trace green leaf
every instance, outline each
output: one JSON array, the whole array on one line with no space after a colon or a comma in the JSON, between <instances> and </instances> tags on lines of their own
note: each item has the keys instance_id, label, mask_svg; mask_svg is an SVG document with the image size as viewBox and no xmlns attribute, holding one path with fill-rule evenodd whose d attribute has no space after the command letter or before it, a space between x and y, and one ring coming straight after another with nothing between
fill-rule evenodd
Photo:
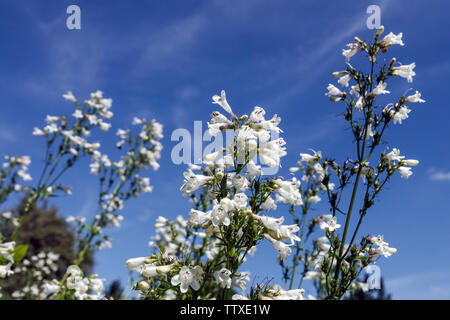
<instances>
[{"instance_id":1,"label":"green leaf","mask_svg":"<svg viewBox=\"0 0 450 320\"><path fill-rule=\"evenodd\" d=\"M20 245L16 247L13 252L13 259L16 264L20 262L25 256L27 252L28 246L29 245Z\"/></svg>"}]
</instances>

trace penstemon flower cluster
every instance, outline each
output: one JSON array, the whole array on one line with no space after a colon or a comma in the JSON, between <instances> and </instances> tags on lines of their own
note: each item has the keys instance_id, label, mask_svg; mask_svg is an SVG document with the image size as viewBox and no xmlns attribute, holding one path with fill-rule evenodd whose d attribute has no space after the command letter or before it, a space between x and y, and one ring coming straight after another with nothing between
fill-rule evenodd
<instances>
[{"instance_id":1,"label":"penstemon flower cluster","mask_svg":"<svg viewBox=\"0 0 450 320\"><path fill-rule=\"evenodd\" d=\"M359 288L366 290L366 285L357 279L365 267L376 262L379 256L388 257L397 252L379 235L365 235L358 241L358 232L364 218L387 183L397 171L403 179L412 175L411 167L418 164L418 160L406 159L397 148L379 150L384 143L382 137L390 125L402 124L411 111L406 104L425 102L418 91L411 95L403 94L395 103L379 104L377 97L391 93L386 89L389 78L402 77L412 82L415 64L405 65L397 63L395 57L387 62L379 57L394 45L403 46L402 35L390 33L380 40L383 28L379 29L370 45L358 38L342 52L346 59L347 69L332 73L341 89L329 83L327 95L332 102L344 102L346 106L344 116L352 132L356 152L342 163L317 151L301 154L297 166L290 168L291 179L264 176L255 161L258 155L267 166L280 166L281 159L286 153L284 139L270 140L270 132L282 132L279 127L280 119L276 114L270 121L265 119L265 110L256 106L251 114L238 117L227 102L225 93L213 96L213 103L220 105L227 115L214 111L208 124L210 135L214 136L221 131L233 131L234 139L227 148L206 155L202 166L191 165L184 174L185 182L180 189L184 196L189 196L194 206L187 220L180 216L174 222L160 216L156 224L157 234L149 244L156 249L151 256L127 260L127 267L140 273L141 277L135 287L142 297L148 299L206 299L229 298L229 290L241 289L241 294L232 295L233 299L304 299L302 285L304 280L312 280L317 290L316 298L339 299ZM277 251L286 288L277 285L261 284L246 291L250 273L240 271L241 265L262 241L269 241ZM350 64L350 59L357 54L365 54L369 65L368 72L360 70ZM325 199L329 206L329 212L311 218L310 209ZM288 216L273 217L266 214L278 208L278 203L288 204L290 208ZM359 215L354 222L351 215L360 201ZM293 224L284 224L287 217L292 219ZM363 189L361 200L358 187Z\"/></svg>"},{"instance_id":2,"label":"penstemon flower cluster","mask_svg":"<svg viewBox=\"0 0 450 320\"><path fill-rule=\"evenodd\" d=\"M247 299L245 292L250 276L249 272L240 270L241 265L262 241L269 241L277 252L280 259L285 259L291 252L291 247L301 239L296 235L299 229L297 224L284 224L284 217L273 217L267 213L277 208L277 203L285 203L297 206L303 203L302 196L298 189L300 183L296 178L286 179L275 177L263 177L262 166L256 163L258 156L267 167L280 166L282 157L286 155L285 141L281 138L272 139L273 134L282 132L278 125L282 119L276 115L266 120L266 111L257 105L249 115L236 116L226 98L226 94L223 90L220 95L213 96L213 103L219 105L227 115L214 111L208 124L210 136L214 136L221 132L228 131L232 133L233 139L227 147L205 155L203 166L191 165L184 174L185 181L180 190L185 197L189 197L194 205L187 220L180 216L173 222L159 216L156 227L158 233L149 244L157 249L156 253L148 257L134 258L127 261L127 267L140 273L142 278L136 283L136 288L144 298L162 299L168 296L179 299L203 299L230 298L231 289L240 289L242 294L234 294L235 299ZM284 295L303 298L300 291L286 293L276 286L253 290L251 297L272 298Z\"/></svg>"},{"instance_id":3,"label":"penstemon flower cluster","mask_svg":"<svg viewBox=\"0 0 450 320\"><path fill-rule=\"evenodd\" d=\"M346 69L332 73L337 83L328 85L326 97L344 107L343 119L350 128L353 152L342 161L316 150L301 153L297 164L284 173L281 163L287 152L279 115L268 116L264 108L256 106L247 114L235 114L224 91L212 97L213 110L208 125L209 136L227 135L227 145L205 155L201 165L190 164L184 173L184 181L180 186L180 195L189 199L191 208L172 221L161 216L157 218L148 256L129 258L124 265L139 276L133 286L136 299L253 299L268 300L341 299L359 290L368 290L367 284L359 280L363 270L381 257L387 258L398 252L379 234L360 235L359 231L364 219L387 184L396 175L407 180L418 162L403 155L398 148L390 148L384 139L387 129L401 125L409 117L411 104L425 102L417 90L413 95L407 92L389 101L388 82L399 77L413 82L415 63L405 65L383 56L394 46L403 46L402 33L382 35L385 30L382 26L369 44L356 37L341 53L345 57ZM28 170L31 161L29 156L6 156L0 172L0 205L14 192L26 193L27 199L23 214L17 217L8 211L0 213L0 223L12 225L14 231L0 235L0 279L15 273L27 275L24 285L13 293L11 299L105 299L103 279L94 274L84 274L80 267L87 253L111 247L113 241L106 233L107 228L118 227L124 218L121 213L126 201L153 190L149 177L143 174L149 169L158 170L162 147L162 125L156 121L134 117L130 129L118 129L116 146L122 155L116 160L101 151L101 144L90 137L96 130L109 131L112 126L108 121L112 118L112 101L97 90L81 105L71 92L63 95L64 99L73 103L75 109L71 116L46 116L46 126L33 129L33 135L44 137L46 146L44 168L35 186L29 184L33 180ZM90 158L89 172L98 178L98 204L94 217L89 221L84 217L67 217L76 227L76 257L60 279L48 279L47 275L56 268L57 254L45 251L26 259L27 245L16 243L20 231L35 205L51 196L71 194L71 187L61 184L62 176L84 157ZM251 257L263 242L269 243L276 252L284 284L275 284L270 281L249 285L251 278L257 276L244 269L244 262ZM317 295L305 294L304 280L312 281ZM267 167L283 171L281 176L267 174ZM326 204L327 210L318 213L319 203ZM357 59L363 63L361 67L352 64Z\"/></svg>"},{"instance_id":4,"label":"penstemon flower cluster","mask_svg":"<svg viewBox=\"0 0 450 320\"><path fill-rule=\"evenodd\" d=\"M1 253L0 277L4 278L14 273L31 274L32 281L27 281L23 288L14 292L12 298L65 299L103 299L103 279L98 279L96 275L84 276L79 266L88 251L100 250L111 246L111 239L102 232L107 227L118 227L124 218L119 212L123 209L124 202L143 193L152 192L153 188L150 184L150 178L142 175L149 166L158 171L162 147L162 125L154 120L149 121L135 117L132 124L134 129L117 129L118 142L116 146L123 153L118 161L111 161L108 155L100 151L101 146L100 142L90 140L94 130L108 131L112 125L106 121L113 117L112 106L112 99L103 97L102 91L92 92L89 99L80 104L71 91L63 95L64 99L73 103L75 110L69 119L64 116L47 116L45 120L47 124L42 128L35 127L32 135L45 137L46 147L44 166L36 186L23 186L21 182L33 181L27 171L31 161L29 156L6 157L0 175L0 203L5 202L11 192L27 192L27 201L23 214L19 217L15 217L9 212L2 213L2 224L8 223L14 225L14 232L0 236ZM44 279L39 275L55 267L53 259L58 259L56 254L43 252L36 256L23 260L27 251L27 244L16 246L16 240L33 207L40 201L63 194L71 194L71 187L60 184L61 177L83 157L91 157L90 173L99 177L98 209L94 219L88 224L85 217L68 217L66 221L75 223L77 236L76 257L62 279ZM35 267L32 262L37 258L42 258Z\"/></svg>"}]
</instances>

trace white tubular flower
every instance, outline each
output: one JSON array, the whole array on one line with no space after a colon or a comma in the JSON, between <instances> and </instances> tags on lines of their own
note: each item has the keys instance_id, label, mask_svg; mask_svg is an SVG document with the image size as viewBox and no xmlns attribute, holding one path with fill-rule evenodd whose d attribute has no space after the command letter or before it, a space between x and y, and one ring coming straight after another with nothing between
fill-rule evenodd
<instances>
[{"instance_id":1,"label":"white tubular flower","mask_svg":"<svg viewBox=\"0 0 450 320\"><path fill-rule=\"evenodd\" d=\"M221 91L221 96L215 95L212 97L213 101L213 104L217 104L221 106L226 112L233 116L234 116L234 114L226 99L226 94L224 90Z\"/></svg>"},{"instance_id":2,"label":"white tubular flower","mask_svg":"<svg viewBox=\"0 0 450 320\"><path fill-rule=\"evenodd\" d=\"M410 166L417 166L419 163L419 161L414 159L406 159L401 161L401 164L404 164Z\"/></svg>"},{"instance_id":3,"label":"white tubular flower","mask_svg":"<svg viewBox=\"0 0 450 320\"><path fill-rule=\"evenodd\" d=\"M212 163L219 155L223 153L223 150L218 150L218 151L205 155L204 159L205 163Z\"/></svg>"},{"instance_id":4,"label":"white tubular flower","mask_svg":"<svg viewBox=\"0 0 450 320\"><path fill-rule=\"evenodd\" d=\"M193 173L191 169L188 169L188 170L184 172L185 181L184 183L180 189L180 191L183 191L183 196L184 196L188 195L196 190L213 178L211 176L197 175Z\"/></svg>"},{"instance_id":5,"label":"white tubular flower","mask_svg":"<svg viewBox=\"0 0 450 320\"><path fill-rule=\"evenodd\" d=\"M34 127L32 134L32 135L37 136L43 136L47 134L47 133L43 131L39 128L38 127Z\"/></svg>"},{"instance_id":6,"label":"white tubular flower","mask_svg":"<svg viewBox=\"0 0 450 320\"><path fill-rule=\"evenodd\" d=\"M132 258L127 260L126 263L125 262L127 268L133 270L138 270L143 267L143 266L148 258L146 257L141 257L137 258Z\"/></svg>"},{"instance_id":7,"label":"white tubular flower","mask_svg":"<svg viewBox=\"0 0 450 320\"><path fill-rule=\"evenodd\" d=\"M303 294L305 290L304 289L282 290L280 286L276 285L270 289L269 288L270 296L263 296L259 297L265 300L304 300Z\"/></svg>"},{"instance_id":8,"label":"white tubular flower","mask_svg":"<svg viewBox=\"0 0 450 320\"><path fill-rule=\"evenodd\" d=\"M280 166L280 158L287 155L286 148L282 146L286 144L283 138L278 138L280 139L273 140L265 144L259 146L259 153L261 158L267 166L272 167Z\"/></svg>"},{"instance_id":9,"label":"white tubular flower","mask_svg":"<svg viewBox=\"0 0 450 320\"><path fill-rule=\"evenodd\" d=\"M346 58L346 62L349 62L350 58L356 54L360 49L359 45L356 43L349 43L351 44L347 44L347 47L350 49L343 49L342 51L342 55Z\"/></svg>"},{"instance_id":10,"label":"white tubular flower","mask_svg":"<svg viewBox=\"0 0 450 320\"><path fill-rule=\"evenodd\" d=\"M386 155L386 158L390 161L400 161L405 158L404 156L400 156L400 150L396 148L393 148L391 152Z\"/></svg>"},{"instance_id":11,"label":"white tubular flower","mask_svg":"<svg viewBox=\"0 0 450 320\"><path fill-rule=\"evenodd\" d=\"M396 112L393 110L391 110L391 115L393 118L394 125L398 123L401 124L403 123L401 122L409 117L408 115L411 111L410 109L405 106L403 106Z\"/></svg>"},{"instance_id":12,"label":"white tubular flower","mask_svg":"<svg viewBox=\"0 0 450 320\"><path fill-rule=\"evenodd\" d=\"M340 78L339 78L337 82L342 86L344 87L348 87L350 85L348 84L351 78L351 75L349 74L347 74L345 75Z\"/></svg>"},{"instance_id":13,"label":"white tubular flower","mask_svg":"<svg viewBox=\"0 0 450 320\"><path fill-rule=\"evenodd\" d=\"M416 74L413 70L415 67L416 66L415 63L412 63L408 65L404 65L397 67L393 67L393 71L392 74L398 76L405 78L408 82L412 82L413 80L413 76L417 75Z\"/></svg>"},{"instance_id":14,"label":"white tubular flower","mask_svg":"<svg viewBox=\"0 0 450 320\"><path fill-rule=\"evenodd\" d=\"M260 208L266 211L273 210L277 209L277 206L273 198L269 196L261 205Z\"/></svg>"},{"instance_id":15,"label":"white tubular flower","mask_svg":"<svg viewBox=\"0 0 450 320\"><path fill-rule=\"evenodd\" d=\"M273 119L263 121L260 123L264 129L278 132L278 133L283 132L278 126L281 121L281 117L277 116L277 114L276 114L271 118ZM264 141L265 140L260 137L262 136L258 136L260 141ZM269 134L264 132L263 134L267 134L269 137ZM261 133L261 132L262 131L258 132Z\"/></svg>"},{"instance_id":16,"label":"white tubular flower","mask_svg":"<svg viewBox=\"0 0 450 320\"><path fill-rule=\"evenodd\" d=\"M360 111L363 109L363 103L362 96L360 96L357 101L355 105L355 108Z\"/></svg>"},{"instance_id":17,"label":"white tubular flower","mask_svg":"<svg viewBox=\"0 0 450 320\"><path fill-rule=\"evenodd\" d=\"M375 249L375 253L379 255L382 255L387 258L388 257L397 252L397 249L388 247L389 243L388 243L384 241L384 237L381 235L377 235L379 236L374 236L369 239L371 243L378 246L379 247Z\"/></svg>"},{"instance_id":18,"label":"white tubular flower","mask_svg":"<svg viewBox=\"0 0 450 320\"><path fill-rule=\"evenodd\" d=\"M294 177L291 181L284 181L280 179L273 180L280 188L275 189L277 193L276 197L277 201L279 201L283 203L290 204L298 206L303 204L301 193L299 191L300 181Z\"/></svg>"},{"instance_id":19,"label":"white tubular flower","mask_svg":"<svg viewBox=\"0 0 450 320\"><path fill-rule=\"evenodd\" d=\"M406 179L409 178L410 175L412 175L411 169L412 168L408 167L401 166L397 169L400 174L401 174L402 178Z\"/></svg>"},{"instance_id":20,"label":"white tubular flower","mask_svg":"<svg viewBox=\"0 0 450 320\"><path fill-rule=\"evenodd\" d=\"M245 291L247 286L247 283L250 279L250 272L237 272L233 275L232 280L232 287L240 288L243 291Z\"/></svg>"},{"instance_id":21,"label":"white tubular flower","mask_svg":"<svg viewBox=\"0 0 450 320\"><path fill-rule=\"evenodd\" d=\"M376 95L387 94L391 92L386 90L385 90L387 86L387 83L382 81L374 88L376 89L373 89L372 94Z\"/></svg>"},{"instance_id":22,"label":"white tubular flower","mask_svg":"<svg viewBox=\"0 0 450 320\"><path fill-rule=\"evenodd\" d=\"M215 137L221 130L225 128L229 125L233 123L232 122L219 112L217 111L216 111L211 114L211 120L208 124L209 132L210 136L214 136Z\"/></svg>"},{"instance_id":23,"label":"white tubular flower","mask_svg":"<svg viewBox=\"0 0 450 320\"><path fill-rule=\"evenodd\" d=\"M252 160L250 160L247 165L247 172L246 172L249 177L253 178L262 174L261 167L260 165L256 165L254 161Z\"/></svg>"},{"instance_id":24,"label":"white tubular flower","mask_svg":"<svg viewBox=\"0 0 450 320\"><path fill-rule=\"evenodd\" d=\"M426 101L422 99L421 100L421 96L420 92L416 91L414 95L409 95L411 96L406 97L405 101L407 102L416 103L423 103Z\"/></svg>"},{"instance_id":25,"label":"white tubular flower","mask_svg":"<svg viewBox=\"0 0 450 320\"><path fill-rule=\"evenodd\" d=\"M328 92L324 94L329 97L334 96L342 96L344 93L335 86L333 84L329 84L327 88Z\"/></svg>"},{"instance_id":26,"label":"white tubular flower","mask_svg":"<svg viewBox=\"0 0 450 320\"><path fill-rule=\"evenodd\" d=\"M404 44L402 40L402 33L400 33L397 35L396 35L391 32L385 36L380 42L383 46L388 47L397 44L401 46L404 46Z\"/></svg>"},{"instance_id":27,"label":"white tubular flower","mask_svg":"<svg viewBox=\"0 0 450 320\"><path fill-rule=\"evenodd\" d=\"M277 258L282 261L284 261L291 253L292 252L290 246L293 244L287 244L273 238L268 234L265 234L264 237L272 243L273 247L277 250L278 254L278 256Z\"/></svg>"},{"instance_id":28,"label":"white tubular flower","mask_svg":"<svg viewBox=\"0 0 450 320\"><path fill-rule=\"evenodd\" d=\"M254 109L250 115L249 120L249 122L257 123L265 120L264 117L266 113L264 109L258 106L255 106Z\"/></svg>"},{"instance_id":29,"label":"white tubular flower","mask_svg":"<svg viewBox=\"0 0 450 320\"><path fill-rule=\"evenodd\" d=\"M330 215L325 215L321 217L320 223L319 225L321 230L325 230L326 229L331 232L332 232L341 227L341 225L339 224L337 224L337 217Z\"/></svg>"},{"instance_id":30,"label":"white tubular flower","mask_svg":"<svg viewBox=\"0 0 450 320\"><path fill-rule=\"evenodd\" d=\"M360 89L359 85L354 85L352 86L351 87L350 94L351 94L356 97L359 97L360 95Z\"/></svg>"},{"instance_id":31,"label":"white tubular flower","mask_svg":"<svg viewBox=\"0 0 450 320\"><path fill-rule=\"evenodd\" d=\"M145 119L137 118L139 117L134 117L132 121L132 125L140 125L144 123L145 121Z\"/></svg>"},{"instance_id":32,"label":"white tubular flower","mask_svg":"<svg viewBox=\"0 0 450 320\"><path fill-rule=\"evenodd\" d=\"M78 102L77 101L77 100L71 91L66 92L68 93L62 95L64 99L68 101L72 101L74 103Z\"/></svg>"},{"instance_id":33,"label":"white tubular flower","mask_svg":"<svg viewBox=\"0 0 450 320\"><path fill-rule=\"evenodd\" d=\"M219 227L221 225L229 226L231 222L230 217L228 213L228 209L224 206L216 203L213 208L210 212L210 219L212 223L215 227Z\"/></svg>"},{"instance_id":34,"label":"white tubular flower","mask_svg":"<svg viewBox=\"0 0 450 320\"><path fill-rule=\"evenodd\" d=\"M222 288L231 288L232 282L231 275L231 271L225 268L223 268L213 273L214 274L215 280L219 283Z\"/></svg>"},{"instance_id":35,"label":"white tubular flower","mask_svg":"<svg viewBox=\"0 0 450 320\"><path fill-rule=\"evenodd\" d=\"M300 153L300 158L301 156L300 162L306 162L311 164L312 162L319 161L322 155L320 151L317 152L313 150L314 154L312 155L305 153Z\"/></svg>"},{"instance_id":36,"label":"white tubular flower","mask_svg":"<svg viewBox=\"0 0 450 320\"><path fill-rule=\"evenodd\" d=\"M242 210L246 208L248 203L248 197L242 192L238 193L236 193L232 200L229 204L228 203L223 201L229 201L229 199L225 198L221 200L221 204L222 206L226 206L228 210L236 209L237 210Z\"/></svg>"},{"instance_id":37,"label":"white tubular flower","mask_svg":"<svg viewBox=\"0 0 450 320\"><path fill-rule=\"evenodd\" d=\"M189 213L189 223L196 226L199 225L203 224L205 222L210 219L210 214L198 210L192 209L191 209Z\"/></svg>"},{"instance_id":38,"label":"white tubular flower","mask_svg":"<svg viewBox=\"0 0 450 320\"><path fill-rule=\"evenodd\" d=\"M158 275L162 275L167 273L174 268L174 264L169 265L157 266L150 264L145 264L142 268L140 273L144 276L149 278L154 277Z\"/></svg>"},{"instance_id":39,"label":"white tubular flower","mask_svg":"<svg viewBox=\"0 0 450 320\"><path fill-rule=\"evenodd\" d=\"M0 278L5 278L10 275L14 274L14 271L11 270L11 265L13 264L9 264L5 265L0 265Z\"/></svg>"},{"instance_id":40,"label":"white tubular flower","mask_svg":"<svg viewBox=\"0 0 450 320\"><path fill-rule=\"evenodd\" d=\"M83 118L84 116L82 112L80 111L82 110L77 109L72 115L74 118L79 119Z\"/></svg>"},{"instance_id":41,"label":"white tubular flower","mask_svg":"<svg viewBox=\"0 0 450 320\"><path fill-rule=\"evenodd\" d=\"M235 175L232 179L232 184L235 189L236 187L236 190L243 190L248 189L249 185L249 181L243 176L241 175Z\"/></svg>"},{"instance_id":42,"label":"white tubular flower","mask_svg":"<svg viewBox=\"0 0 450 320\"><path fill-rule=\"evenodd\" d=\"M203 277L203 270L200 266L196 266L192 268L184 265L181 269L179 274L172 277L171 282L172 285L176 286L180 285L180 292L186 293L190 286L194 290L200 290L200 281Z\"/></svg>"}]
</instances>

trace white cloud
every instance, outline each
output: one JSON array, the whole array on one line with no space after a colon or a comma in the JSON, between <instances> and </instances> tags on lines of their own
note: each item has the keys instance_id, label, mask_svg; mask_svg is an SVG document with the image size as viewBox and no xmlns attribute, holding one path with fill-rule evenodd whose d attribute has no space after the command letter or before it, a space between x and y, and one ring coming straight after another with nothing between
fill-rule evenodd
<instances>
[{"instance_id":1,"label":"white cloud","mask_svg":"<svg viewBox=\"0 0 450 320\"><path fill-rule=\"evenodd\" d=\"M429 179L435 181L450 181L450 172L440 171L442 170L437 170L433 168L429 169L431 170L428 170L429 175Z\"/></svg>"},{"instance_id":2,"label":"white cloud","mask_svg":"<svg viewBox=\"0 0 450 320\"><path fill-rule=\"evenodd\" d=\"M386 279L386 287L388 292L393 294L393 299L411 299L416 300L439 299L450 299L450 274L448 270L441 270L435 271L411 274L396 278L390 279Z\"/></svg>"}]
</instances>

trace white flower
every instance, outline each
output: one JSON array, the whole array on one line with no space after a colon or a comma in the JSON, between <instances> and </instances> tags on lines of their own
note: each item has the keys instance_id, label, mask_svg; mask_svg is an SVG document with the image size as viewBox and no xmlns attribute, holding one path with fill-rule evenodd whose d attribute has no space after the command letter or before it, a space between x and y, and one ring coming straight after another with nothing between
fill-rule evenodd
<instances>
[{"instance_id":1,"label":"white flower","mask_svg":"<svg viewBox=\"0 0 450 320\"><path fill-rule=\"evenodd\" d=\"M276 204L272 197L269 196L261 205L260 208L267 211L272 210L278 209Z\"/></svg>"},{"instance_id":2,"label":"white flower","mask_svg":"<svg viewBox=\"0 0 450 320\"><path fill-rule=\"evenodd\" d=\"M406 97L405 101L408 102L415 103L420 102L418 103L423 103L426 101L422 99L421 100L421 95L417 90L414 95L409 95L411 96Z\"/></svg>"},{"instance_id":3,"label":"white flower","mask_svg":"<svg viewBox=\"0 0 450 320\"><path fill-rule=\"evenodd\" d=\"M300 182L295 177L290 181L284 181L280 179L273 180L280 188L275 189L277 193L276 197L277 201L279 201L283 203L290 204L298 206L303 204L301 193L299 191Z\"/></svg>"},{"instance_id":4,"label":"white flower","mask_svg":"<svg viewBox=\"0 0 450 320\"><path fill-rule=\"evenodd\" d=\"M236 190L244 190L248 188L249 186L249 182L244 176L240 175L235 175L232 179L232 184L235 189L236 187Z\"/></svg>"},{"instance_id":5,"label":"white flower","mask_svg":"<svg viewBox=\"0 0 450 320\"><path fill-rule=\"evenodd\" d=\"M226 226L230 225L231 219L230 221L230 217L228 213L228 209L224 206L216 203L210 213L210 219L212 223L215 227L222 225L222 224Z\"/></svg>"},{"instance_id":6,"label":"white flower","mask_svg":"<svg viewBox=\"0 0 450 320\"><path fill-rule=\"evenodd\" d=\"M337 217L335 216L329 215L325 215L321 217L320 223L319 225L321 230L327 229L328 231L332 232L341 227L341 225L339 224L337 224Z\"/></svg>"},{"instance_id":7,"label":"white flower","mask_svg":"<svg viewBox=\"0 0 450 320\"><path fill-rule=\"evenodd\" d=\"M317 161L319 161L322 155L320 151L316 152L317 151L312 151L315 153L312 155L304 153L300 153L301 159L300 161L303 162L311 163Z\"/></svg>"},{"instance_id":8,"label":"white flower","mask_svg":"<svg viewBox=\"0 0 450 320\"><path fill-rule=\"evenodd\" d=\"M224 90L221 91L221 96L215 95L212 97L213 101L213 104L217 104L221 106L226 112L234 116L233 112L226 99L226 94Z\"/></svg>"},{"instance_id":9,"label":"white flower","mask_svg":"<svg viewBox=\"0 0 450 320\"><path fill-rule=\"evenodd\" d=\"M363 109L362 96L360 96L357 101L355 105L355 108L360 111Z\"/></svg>"},{"instance_id":10,"label":"white flower","mask_svg":"<svg viewBox=\"0 0 450 320\"><path fill-rule=\"evenodd\" d=\"M247 172L246 172L249 176L253 178L254 177L259 176L263 173L261 171L261 167L260 165L256 165L253 160L250 160L247 165Z\"/></svg>"},{"instance_id":11,"label":"white flower","mask_svg":"<svg viewBox=\"0 0 450 320\"><path fill-rule=\"evenodd\" d=\"M386 158L390 161L400 161L405 158L404 156L400 156L400 150L396 148L393 148L391 152L386 155Z\"/></svg>"},{"instance_id":12,"label":"white flower","mask_svg":"<svg viewBox=\"0 0 450 320\"><path fill-rule=\"evenodd\" d=\"M82 114L81 110L78 109L71 115L77 119L80 119L84 117L83 112Z\"/></svg>"},{"instance_id":13,"label":"white flower","mask_svg":"<svg viewBox=\"0 0 450 320\"><path fill-rule=\"evenodd\" d=\"M272 294L269 296L264 296L260 297L263 299L272 300L304 300L303 293L304 293L304 289L282 290L279 285L275 285L268 291Z\"/></svg>"},{"instance_id":14,"label":"white flower","mask_svg":"<svg viewBox=\"0 0 450 320\"><path fill-rule=\"evenodd\" d=\"M189 213L189 220L187 221L193 225L199 225L210 219L210 217L209 213L206 213L199 210L191 209Z\"/></svg>"},{"instance_id":15,"label":"white flower","mask_svg":"<svg viewBox=\"0 0 450 320\"><path fill-rule=\"evenodd\" d=\"M346 62L348 62L352 56L354 56L360 49L359 45L356 43L349 43L351 44L347 44L347 47L350 49L343 49L342 51L342 55L346 58Z\"/></svg>"},{"instance_id":16,"label":"white flower","mask_svg":"<svg viewBox=\"0 0 450 320\"><path fill-rule=\"evenodd\" d=\"M273 140L265 144L259 146L259 154L261 158L269 167L273 167L280 166L280 158L287 155L286 149L284 146L286 143L283 138L278 138L280 139Z\"/></svg>"},{"instance_id":17,"label":"white flower","mask_svg":"<svg viewBox=\"0 0 450 320\"><path fill-rule=\"evenodd\" d=\"M125 264L126 264L126 267L132 270L138 270L143 266L145 262L148 258L146 257L141 257L137 258L132 258L127 260Z\"/></svg>"},{"instance_id":18,"label":"white flower","mask_svg":"<svg viewBox=\"0 0 450 320\"><path fill-rule=\"evenodd\" d=\"M415 63L411 63L410 65L404 65L397 67L393 67L393 73L391 74L396 75L405 78L408 82L412 82L413 80L413 76L415 76L415 72L412 70L416 67Z\"/></svg>"},{"instance_id":19,"label":"white flower","mask_svg":"<svg viewBox=\"0 0 450 320\"><path fill-rule=\"evenodd\" d=\"M174 266L173 264L169 265L157 266L151 264L147 264L143 266L141 270L141 274L146 277L156 277L154 276L165 274L172 270Z\"/></svg>"},{"instance_id":20,"label":"white flower","mask_svg":"<svg viewBox=\"0 0 450 320\"><path fill-rule=\"evenodd\" d=\"M62 95L65 100L71 101L75 103L77 102L77 100L74 96L71 91L66 92L68 93Z\"/></svg>"},{"instance_id":21,"label":"white flower","mask_svg":"<svg viewBox=\"0 0 450 320\"><path fill-rule=\"evenodd\" d=\"M250 279L250 272L237 272L233 275L232 280L232 286L235 287L239 288L243 291L245 291L247 286L247 283Z\"/></svg>"},{"instance_id":22,"label":"white flower","mask_svg":"<svg viewBox=\"0 0 450 320\"><path fill-rule=\"evenodd\" d=\"M380 42L381 43L385 46L391 46L397 44L401 46L404 46L404 44L402 40L402 33L400 33L397 35L396 35L391 32L385 36Z\"/></svg>"},{"instance_id":23,"label":"white flower","mask_svg":"<svg viewBox=\"0 0 450 320\"><path fill-rule=\"evenodd\" d=\"M141 119L137 117L134 117L132 121L132 125L139 125L144 123L145 121L145 119Z\"/></svg>"},{"instance_id":24,"label":"white flower","mask_svg":"<svg viewBox=\"0 0 450 320\"><path fill-rule=\"evenodd\" d=\"M411 168L409 167L400 166L397 170L398 170L402 177L403 178L407 179L411 174L412 176Z\"/></svg>"},{"instance_id":25,"label":"white flower","mask_svg":"<svg viewBox=\"0 0 450 320\"><path fill-rule=\"evenodd\" d=\"M0 265L0 278L5 278L10 275L15 273L11 270L11 264L6 264L8 265Z\"/></svg>"},{"instance_id":26,"label":"white flower","mask_svg":"<svg viewBox=\"0 0 450 320\"><path fill-rule=\"evenodd\" d=\"M180 271L179 274L172 277L171 282L172 285L176 286L180 285L180 291L185 294L190 286L194 290L200 290L200 281L203 276L203 270L200 266L196 266L192 268L187 266L183 266Z\"/></svg>"},{"instance_id":27,"label":"white flower","mask_svg":"<svg viewBox=\"0 0 450 320\"><path fill-rule=\"evenodd\" d=\"M220 285L223 288L231 288L232 280L230 276L231 276L231 271L225 268L223 268L213 273L216 280Z\"/></svg>"},{"instance_id":28,"label":"white flower","mask_svg":"<svg viewBox=\"0 0 450 320\"><path fill-rule=\"evenodd\" d=\"M332 84L329 84L327 88L328 92L324 95L331 97L332 96L339 96L343 95L343 92L341 91L336 87Z\"/></svg>"},{"instance_id":29,"label":"white flower","mask_svg":"<svg viewBox=\"0 0 450 320\"><path fill-rule=\"evenodd\" d=\"M414 159L405 159L401 161L401 163L409 166L417 166L419 163L419 161Z\"/></svg>"},{"instance_id":30,"label":"white flower","mask_svg":"<svg viewBox=\"0 0 450 320\"><path fill-rule=\"evenodd\" d=\"M211 176L197 175L193 173L191 169L188 169L188 170L184 172L185 181L181 188L180 187L180 191L183 191L183 195L187 195L193 192L202 186L210 180L213 178Z\"/></svg>"},{"instance_id":31,"label":"white flower","mask_svg":"<svg viewBox=\"0 0 450 320\"><path fill-rule=\"evenodd\" d=\"M287 244L283 242L272 238L269 234L264 234L265 238L271 242L273 246L278 252L278 256L277 258L282 261L284 261L285 260L287 256L291 254L291 250L290 246L293 244Z\"/></svg>"},{"instance_id":32,"label":"white flower","mask_svg":"<svg viewBox=\"0 0 450 320\"><path fill-rule=\"evenodd\" d=\"M374 88L372 92L374 95L387 94L391 92L386 90L385 90L387 86L387 83L382 81Z\"/></svg>"},{"instance_id":33,"label":"white flower","mask_svg":"<svg viewBox=\"0 0 450 320\"><path fill-rule=\"evenodd\" d=\"M42 136L47 134L39 128L38 127L34 127L32 134L32 135L37 136Z\"/></svg>"},{"instance_id":34,"label":"white flower","mask_svg":"<svg viewBox=\"0 0 450 320\"><path fill-rule=\"evenodd\" d=\"M347 74L338 79L338 81L337 81L340 85L344 87L348 87L349 83L348 85L349 80L350 82L351 76L350 74Z\"/></svg>"},{"instance_id":35,"label":"white flower","mask_svg":"<svg viewBox=\"0 0 450 320\"><path fill-rule=\"evenodd\" d=\"M383 257L388 257L397 252L397 249L388 247L389 243L388 243L384 241L384 237L381 235L377 235L379 236L369 238L370 242L379 247L375 249L375 253L381 255L385 256Z\"/></svg>"},{"instance_id":36,"label":"white flower","mask_svg":"<svg viewBox=\"0 0 450 320\"><path fill-rule=\"evenodd\" d=\"M249 120L251 122L257 123L265 120L264 117L266 113L264 109L258 106L255 106L254 109L250 115Z\"/></svg>"},{"instance_id":37,"label":"white flower","mask_svg":"<svg viewBox=\"0 0 450 320\"><path fill-rule=\"evenodd\" d=\"M398 124L396 123L402 124L402 121L408 118L409 117L408 114L412 111L405 106L402 106L396 113L393 109L391 112L392 117L393 115L393 120L394 124Z\"/></svg>"}]
</instances>

